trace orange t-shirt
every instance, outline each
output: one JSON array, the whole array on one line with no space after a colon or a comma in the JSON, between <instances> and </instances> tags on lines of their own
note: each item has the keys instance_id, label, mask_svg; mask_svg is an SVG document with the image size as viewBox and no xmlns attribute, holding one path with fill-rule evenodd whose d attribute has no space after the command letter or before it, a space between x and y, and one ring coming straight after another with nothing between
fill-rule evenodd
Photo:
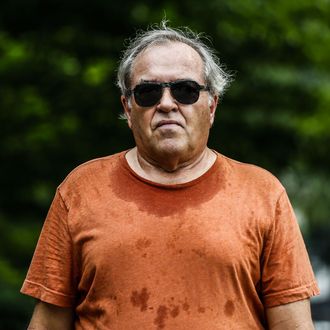
<instances>
[{"instance_id":1,"label":"orange t-shirt","mask_svg":"<svg viewBox=\"0 0 330 330\"><path fill-rule=\"evenodd\" d=\"M58 188L43 228L28 274L21 291L45 302L64 307L73 306L75 310L75 329L197 329L266 329L265 308L296 301L318 294L318 290L300 231L285 191L277 179L263 169L234 161L219 154L216 162L204 175L188 183L173 185L157 184L141 178L129 168L124 152L88 162L75 169Z\"/></svg>"}]
</instances>

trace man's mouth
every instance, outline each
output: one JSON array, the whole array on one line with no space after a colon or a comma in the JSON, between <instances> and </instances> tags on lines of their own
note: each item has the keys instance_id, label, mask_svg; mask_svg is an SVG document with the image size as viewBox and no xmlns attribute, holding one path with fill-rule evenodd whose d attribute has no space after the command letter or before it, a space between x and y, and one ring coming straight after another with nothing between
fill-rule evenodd
<instances>
[{"instance_id":1,"label":"man's mouth","mask_svg":"<svg viewBox=\"0 0 330 330\"><path fill-rule=\"evenodd\" d=\"M172 120L164 120L160 121L158 124L157 122L156 128L158 128L164 126L169 126L176 125L182 127L182 126L178 121Z\"/></svg>"}]
</instances>

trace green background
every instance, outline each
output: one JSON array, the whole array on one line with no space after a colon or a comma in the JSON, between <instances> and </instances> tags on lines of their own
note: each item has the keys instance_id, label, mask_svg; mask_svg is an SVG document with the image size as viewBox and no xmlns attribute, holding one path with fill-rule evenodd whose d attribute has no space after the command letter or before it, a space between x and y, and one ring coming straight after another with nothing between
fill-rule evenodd
<instances>
[{"instance_id":1,"label":"green background","mask_svg":"<svg viewBox=\"0 0 330 330\"><path fill-rule=\"evenodd\" d=\"M262 166L278 176L287 189L297 214L315 270L330 264L330 225L329 220L330 198L330 127L330 3L326 0L276 0L272 1L252 0L227 0L138 1L134 0L114 1L109 0L79 1L2 0L0 4L0 143L1 151L0 200L0 329L22 329L26 327L34 303L32 299L18 293L31 259L38 236L56 187L75 166L90 159L110 154L133 146L132 136L125 122L118 119L121 110L119 90L115 86L116 69L125 40L137 31L161 20L166 15L172 27L185 26L210 36L210 43L216 49L221 60L236 78L221 100L210 139L210 146L230 157ZM329 313L322 313L323 304L314 303L313 308L314 319L325 318Z\"/></svg>"}]
</instances>

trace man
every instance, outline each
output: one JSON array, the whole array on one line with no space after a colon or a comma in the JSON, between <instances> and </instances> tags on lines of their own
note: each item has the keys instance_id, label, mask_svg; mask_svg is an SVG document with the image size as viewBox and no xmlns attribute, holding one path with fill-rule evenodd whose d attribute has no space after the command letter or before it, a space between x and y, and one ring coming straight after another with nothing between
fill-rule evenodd
<instances>
[{"instance_id":1,"label":"man","mask_svg":"<svg viewBox=\"0 0 330 330\"><path fill-rule=\"evenodd\" d=\"M196 35L190 32L170 29L164 23L161 27L139 35L126 50L118 70L118 83L121 89L124 112L135 139L136 147L128 151L88 162L75 169L58 188L43 228L22 292L38 299L29 329L282 329L313 329L310 312L309 297L319 293L298 226L284 188L273 176L263 169L231 160L207 147L209 131L213 123L219 96L223 93L228 77L219 66L215 57Z\"/></svg>"}]
</instances>

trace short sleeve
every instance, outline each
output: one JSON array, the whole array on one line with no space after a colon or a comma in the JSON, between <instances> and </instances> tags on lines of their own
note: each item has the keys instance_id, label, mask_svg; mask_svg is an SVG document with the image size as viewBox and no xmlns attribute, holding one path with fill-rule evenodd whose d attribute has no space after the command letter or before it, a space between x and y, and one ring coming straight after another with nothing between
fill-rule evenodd
<instances>
[{"instance_id":1,"label":"short sleeve","mask_svg":"<svg viewBox=\"0 0 330 330\"><path fill-rule=\"evenodd\" d=\"M277 202L274 218L265 243L262 259L262 296L265 307L271 307L309 298L320 293L317 285L302 236L291 205L285 191L283 191Z\"/></svg>"},{"instance_id":2,"label":"short sleeve","mask_svg":"<svg viewBox=\"0 0 330 330\"><path fill-rule=\"evenodd\" d=\"M68 211L58 189L57 190L42 229L32 261L25 280L21 289L21 293L29 295L42 301L62 307L71 307L74 303L75 292L73 280L73 266L72 268L73 259L72 242L67 223Z\"/></svg>"}]
</instances>

